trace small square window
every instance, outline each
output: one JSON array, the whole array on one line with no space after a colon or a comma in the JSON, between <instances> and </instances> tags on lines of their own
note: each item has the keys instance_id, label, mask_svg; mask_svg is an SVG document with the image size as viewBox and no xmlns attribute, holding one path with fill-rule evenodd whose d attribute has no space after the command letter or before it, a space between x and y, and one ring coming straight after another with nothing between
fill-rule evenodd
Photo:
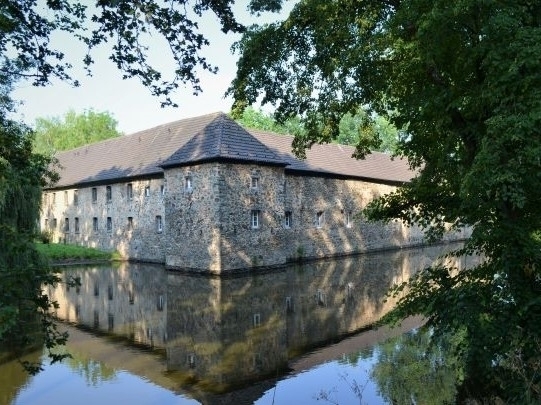
<instances>
[{"instance_id":1,"label":"small square window","mask_svg":"<svg viewBox=\"0 0 541 405\"><path fill-rule=\"evenodd\" d=\"M126 192L127 198L128 200L132 200L133 198L133 187L132 183L128 183L127 185Z\"/></svg>"},{"instance_id":2,"label":"small square window","mask_svg":"<svg viewBox=\"0 0 541 405\"><path fill-rule=\"evenodd\" d=\"M259 228L260 224L260 211L258 210L252 210L251 213L251 227L254 229Z\"/></svg>"},{"instance_id":3,"label":"small square window","mask_svg":"<svg viewBox=\"0 0 541 405\"><path fill-rule=\"evenodd\" d=\"M110 186L106 186L106 200L107 202L111 202L112 200L112 187Z\"/></svg>"},{"instance_id":4,"label":"small square window","mask_svg":"<svg viewBox=\"0 0 541 405\"><path fill-rule=\"evenodd\" d=\"M163 223L162 218L159 214L157 217L156 215L156 231L160 233L161 232L163 231Z\"/></svg>"},{"instance_id":5,"label":"small square window","mask_svg":"<svg viewBox=\"0 0 541 405\"><path fill-rule=\"evenodd\" d=\"M74 205L78 205L79 201L78 196L78 190L74 190L73 203Z\"/></svg>"},{"instance_id":6,"label":"small square window","mask_svg":"<svg viewBox=\"0 0 541 405\"><path fill-rule=\"evenodd\" d=\"M93 187L91 193L92 191L92 203L97 203L97 188Z\"/></svg>"},{"instance_id":7,"label":"small square window","mask_svg":"<svg viewBox=\"0 0 541 405\"><path fill-rule=\"evenodd\" d=\"M75 233L79 233L80 231L79 218L77 217L74 218L74 223Z\"/></svg>"},{"instance_id":8,"label":"small square window","mask_svg":"<svg viewBox=\"0 0 541 405\"><path fill-rule=\"evenodd\" d=\"M112 224L112 219L111 217L107 217L107 232L112 232L113 225Z\"/></svg>"},{"instance_id":9,"label":"small square window","mask_svg":"<svg viewBox=\"0 0 541 405\"><path fill-rule=\"evenodd\" d=\"M284 227L287 228L291 228L292 226L292 213L291 211L287 211L285 212L284 221Z\"/></svg>"},{"instance_id":10,"label":"small square window","mask_svg":"<svg viewBox=\"0 0 541 405\"><path fill-rule=\"evenodd\" d=\"M97 217L93 217L93 231L98 231L98 219Z\"/></svg>"},{"instance_id":11,"label":"small square window","mask_svg":"<svg viewBox=\"0 0 541 405\"><path fill-rule=\"evenodd\" d=\"M150 186L146 186L144 191L145 197L150 197Z\"/></svg>"}]
</instances>

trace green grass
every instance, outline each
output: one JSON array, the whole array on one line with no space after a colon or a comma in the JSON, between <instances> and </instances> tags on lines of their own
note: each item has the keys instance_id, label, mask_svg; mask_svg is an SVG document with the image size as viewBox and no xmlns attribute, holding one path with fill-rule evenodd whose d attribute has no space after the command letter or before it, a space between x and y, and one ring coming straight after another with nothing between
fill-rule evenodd
<instances>
[{"instance_id":1,"label":"green grass","mask_svg":"<svg viewBox=\"0 0 541 405\"><path fill-rule=\"evenodd\" d=\"M53 261L67 261L88 260L97 261L120 260L120 255L116 252L105 252L97 249L67 244L55 244L51 243L47 244L40 243L36 243L36 248L43 254Z\"/></svg>"}]
</instances>

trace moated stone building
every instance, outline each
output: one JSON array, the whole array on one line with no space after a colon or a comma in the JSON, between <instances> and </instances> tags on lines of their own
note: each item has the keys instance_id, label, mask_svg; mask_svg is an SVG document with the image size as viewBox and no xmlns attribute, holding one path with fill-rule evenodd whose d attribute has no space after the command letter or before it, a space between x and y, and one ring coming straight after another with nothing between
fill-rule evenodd
<instances>
[{"instance_id":1,"label":"moated stone building","mask_svg":"<svg viewBox=\"0 0 541 405\"><path fill-rule=\"evenodd\" d=\"M327 257L384 249L417 245L423 243L423 233L417 228L408 228L398 221L390 224L369 223L357 215L372 199L394 190L413 176L406 162L375 152L363 160L352 159L353 148L342 145L315 145L308 151L306 160L299 160L291 154L291 137L243 128L221 112L178 121L133 134L96 143L58 154L60 180L54 187L44 190L41 227L52 232L54 240L118 251L128 259L164 263L169 267L216 273L253 267L281 265L293 259ZM459 239L464 235L452 234L447 239Z\"/></svg>"}]
</instances>

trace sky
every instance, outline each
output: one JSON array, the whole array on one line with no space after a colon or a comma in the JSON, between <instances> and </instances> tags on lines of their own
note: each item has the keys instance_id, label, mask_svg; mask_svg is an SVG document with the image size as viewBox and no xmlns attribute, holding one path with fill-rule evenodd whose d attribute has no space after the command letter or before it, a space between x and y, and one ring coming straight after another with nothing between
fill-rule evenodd
<instances>
[{"instance_id":1,"label":"sky","mask_svg":"<svg viewBox=\"0 0 541 405\"><path fill-rule=\"evenodd\" d=\"M65 35L54 36L53 43L62 48L70 61L74 66L73 75L82 84L78 87L73 87L66 83L57 81L46 87L33 87L31 83L22 81L17 84L13 95L15 99L21 101L17 117L32 126L37 118L61 117L71 109L79 113L92 109L96 112L109 112L118 123L117 129L125 135L180 119L221 111L229 113L233 99L223 96L235 76L237 56L231 53L230 47L241 36L230 34L223 34L219 28L219 23L214 15L207 15L199 22L203 32L212 44L203 51L209 62L219 68L217 75L203 72L199 75L203 92L197 96L193 96L191 87L181 86L171 97L180 107L160 107L160 99L151 95L149 90L137 79L122 80L122 74L108 58L107 48L102 47L92 54L95 60L92 77L87 77L82 67L82 59L85 49L80 43ZM173 64L168 65L164 56L167 52L166 44L155 37L150 42L153 59L166 74ZM274 21L283 15L270 14L256 20L246 10L247 0L240 0L234 9L238 18L242 23Z\"/></svg>"}]
</instances>

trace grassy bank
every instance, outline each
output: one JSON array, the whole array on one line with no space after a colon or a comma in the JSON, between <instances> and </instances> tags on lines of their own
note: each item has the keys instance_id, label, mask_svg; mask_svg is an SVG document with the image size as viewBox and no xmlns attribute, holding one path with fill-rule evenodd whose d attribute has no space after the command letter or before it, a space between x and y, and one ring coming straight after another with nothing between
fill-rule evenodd
<instances>
[{"instance_id":1,"label":"grassy bank","mask_svg":"<svg viewBox=\"0 0 541 405\"><path fill-rule=\"evenodd\" d=\"M121 260L120 255L116 252L107 252L92 248L66 244L60 244L50 243L46 244L40 243L36 243L36 246L39 251L45 255L53 262L66 262L89 261L102 261Z\"/></svg>"}]
</instances>

